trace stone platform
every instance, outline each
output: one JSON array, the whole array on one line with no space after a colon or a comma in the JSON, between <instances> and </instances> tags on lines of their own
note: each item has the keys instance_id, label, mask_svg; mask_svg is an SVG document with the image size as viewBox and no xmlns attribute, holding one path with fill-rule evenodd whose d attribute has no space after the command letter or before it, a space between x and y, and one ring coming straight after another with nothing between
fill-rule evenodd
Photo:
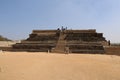
<instances>
[{"instance_id":1,"label":"stone platform","mask_svg":"<svg viewBox=\"0 0 120 80\"><path fill-rule=\"evenodd\" d=\"M36 51L47 52L47 51L51 52L55 53L53 52L62 53L104 53L105 51L104 52L104 47L102 46L108 45L108 43L103 36L103 33L97 33L95 29L85 30L68 30L64 28L60 29L54 30L33 30L32 34L29 35L29 38L28 38L20 43L18 43L14 45L13 46L13 50L20 51Z\"/></svg>"}]
</instances>

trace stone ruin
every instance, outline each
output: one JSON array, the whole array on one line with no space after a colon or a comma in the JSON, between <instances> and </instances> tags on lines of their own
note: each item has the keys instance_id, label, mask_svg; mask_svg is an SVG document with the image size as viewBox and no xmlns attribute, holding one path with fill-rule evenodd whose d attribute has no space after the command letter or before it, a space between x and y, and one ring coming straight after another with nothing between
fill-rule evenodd
<instances>
[{"instance_id":1,"label":"stone ruin","mask_svg":"<svg viewBox=\"0 0 120 80\"><path fill-rule=\"evenodd\" d=\"M59 28L56 30L33 30L32 34L29 35L29 38L28 38L20 43L18 43L14 45L13 46L13 50L16 51L33 51L37 52L37 51L41 52L45 52L62 53L104 53L105 51L103 46L109 45L108 44L108 43L103 36L103 33L97 33L95 29L83 30L72 30L65 28L62 27L60 30Z\"/></svg>"}]
</instances>

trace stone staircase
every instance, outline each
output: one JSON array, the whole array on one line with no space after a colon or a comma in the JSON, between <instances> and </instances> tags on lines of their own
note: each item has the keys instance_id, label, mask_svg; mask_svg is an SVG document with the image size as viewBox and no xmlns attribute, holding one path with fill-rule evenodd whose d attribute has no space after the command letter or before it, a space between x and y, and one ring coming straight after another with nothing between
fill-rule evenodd
<instances>
[{"instance_id":1,"label":"stone staircase","mask_svg":"<svg viewBox=\"0 0 120 80\"><path fill-rule=\"evenodd\" d=\"M55 49L54 47L54 51L53 49L52 52L63 53L65 52L66 40L64 39L66 36L67 35L62 33L64 32L61 32L57 43Z\"/></svg>"}]
</instances>

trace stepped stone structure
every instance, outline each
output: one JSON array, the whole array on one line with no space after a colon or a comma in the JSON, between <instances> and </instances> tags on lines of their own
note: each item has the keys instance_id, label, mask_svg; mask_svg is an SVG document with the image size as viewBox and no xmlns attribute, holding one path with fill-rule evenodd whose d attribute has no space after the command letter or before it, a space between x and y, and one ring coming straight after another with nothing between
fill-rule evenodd
<instances>
[{"instance_id":1,"label":"stepped stone structure","mask_svg":"<svg viewBox=\"0 0 120 80\"><path fill-rule=\"evenodd\" d=\"M95 29L85 30L67 30L67 29L62 27L60 30L59 28L56 30L33 30L32 34L29 35L29 38L28 38L20 43L18 43L14 45L13 44L13 49L17 51L35 51L48 52L46 51L50 52L67 53L104 53L105 51L104 52L104 47L102 46L108 45L108 43L103 36L103 33L97 33Z\"/></svg>"}]
</instances>

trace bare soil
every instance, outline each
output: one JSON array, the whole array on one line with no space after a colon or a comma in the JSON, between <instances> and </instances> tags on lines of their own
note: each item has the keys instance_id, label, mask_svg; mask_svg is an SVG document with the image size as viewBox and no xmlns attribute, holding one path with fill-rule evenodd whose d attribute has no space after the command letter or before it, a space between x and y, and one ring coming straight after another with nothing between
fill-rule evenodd
<instances>
[{"instance_id":1,"label":"bare soil","mask_svg":"<svg viewBox=\"0 0 120 80\"><path fill-rule=\"evenodd\" d=\"M120 80L120 56L110 55L92 54L59 54L51 53L33 52L0 52L0 80Z\"/></svg>"}]
</instances>

